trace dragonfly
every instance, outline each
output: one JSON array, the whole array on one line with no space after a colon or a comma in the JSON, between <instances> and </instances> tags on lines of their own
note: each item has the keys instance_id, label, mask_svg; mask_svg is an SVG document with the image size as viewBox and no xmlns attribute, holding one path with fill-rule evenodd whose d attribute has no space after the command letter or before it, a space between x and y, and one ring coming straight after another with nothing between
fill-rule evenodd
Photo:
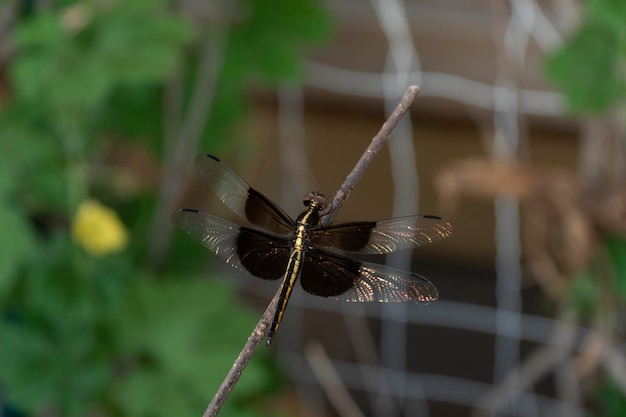
<instances>
[{"instance_id":1,"label":"dragonfly","mask_svg":"<svg viewBox=\"0 0 626 417\"><path fill-rule=\"evenodd\" d=\"M333 224L324 228L319 221L328 205L323 193L313 191L303 198L304 211L294 220L274 202L250 186L227 165L214 155L199 155L194 162L203 180L224 205L240 218L248 222L252 227L244 226L205 212L190 208L179 209L172 217L172 222L231 267L265 280L282 280L279 298L266 341L266 347L269 347L279 327L295 284L299 280L304 291L317 296L350 302L395 302L414 301L420 303L427 303L438 299L438 291L430 281L421 275L380 264L361 261L351 255L387 254L395 251L414 248L448 237L452 232L452 225L437 215L416 215L377 221L363 221Z\"/></svg>"}]
</instances>

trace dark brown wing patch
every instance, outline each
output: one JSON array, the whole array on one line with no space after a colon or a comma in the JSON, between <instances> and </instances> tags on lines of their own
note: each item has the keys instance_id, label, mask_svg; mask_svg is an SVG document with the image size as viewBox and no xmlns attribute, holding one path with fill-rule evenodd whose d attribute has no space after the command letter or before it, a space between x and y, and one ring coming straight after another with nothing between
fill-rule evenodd
<instances>
[{"instance_id":1,"label":"dark brown wing patch","mask_svg":"<svg viewBox=\"0 0 626 417\"><path fill-rule=\"evenodd\" d=\"M419 275L378 264L363 262L334 253L316 249L308 249L305 254L305 261L302 266L301 279L301 284L304 290L315 295L351 302L392 302L415 301L425 303L436 300L439 296L436 287L425 278Z\"/></svg>"},{"instance_id":2,"label":"dark brown wing patch","mask_svg":"<svg viewBox=\"0 0 626 417\"><path fill-rule=\"evenodd\" d=\"M290 247L287 239L285 238L274 236L249 228L241 227L236 246L236 251L240 264L252 275L265 279L273 280L282 278L285 272L290 254Z\"/></svg>"},{"instance_id":3,"label":"dark brown wing patch","mask_svg":"<svg viewBox=\"0 0 626 417\"><path fill-rule=\"evenodd\" d=\"M181 209L172 216L172 222L206 247L230 266L264 279L274 280L283 277L290 252L289 242L286 238L243 227L216 216L193 209Z\"/></svg>"},{"instance_id":4,"label":"dark brown wing patch","mask_svg":"<svg viewBox=\"0 0 626 417\"><path fill-rule=\"evenodd\" d=\"M300 278L301 284L304 290L315 295L325 297L330 297L339 295L347 291L355 285L359 278L360 261L337 254L317 249L310 249L305 251Z\"/></svg>"}]
</instances>

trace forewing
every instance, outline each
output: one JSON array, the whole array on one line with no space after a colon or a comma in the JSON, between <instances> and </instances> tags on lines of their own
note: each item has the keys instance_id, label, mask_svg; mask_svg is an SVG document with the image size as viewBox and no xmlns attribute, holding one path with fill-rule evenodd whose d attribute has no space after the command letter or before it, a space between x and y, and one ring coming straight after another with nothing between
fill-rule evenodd
<instances>
[{"instance_id":1,"label":"forewing","mask_svg":"<svg viewBox=\"0 0 626 417\"><path fill-rule=\"evenodd\" d=\"M268 198L252 188L237 174L217 157L207 154L196 157L195 165L205 182L223 203L236 214L252 224L273 232L282 234L290 232L293 226L293 219Z\"/></svg>"},{"instance_id":2,"label":"forewing","mask_svg":"<svg viewBox=\"0 0 626 417\"><path fill-rule=\"evenodd\" d=\"M343 223L324 228L315 229L311 231L311 242L315 244L358 254L384 254L400 250L418 247L448 237L452 232L452 225L438 216L426 215L416 215L396 218L374 222L361 222Z\"/></svg>"},{"instance_id":3,"label":"forewing","mask_svg":"<svg viewBox=\"0 0 626 417\"><path fill-rule=\"evenodd\" d=\"M283 237L240 226L219 217L192 209L181 209L172 216L172 222L206 247L229 265L263 279L275 280L281 278L285 271L290 251L288 240Z\"/></svg>"},{"instance_id":4,"label":"forewing","mask_svg":"<svg viewBox=\"0 0 626 417\"><path fill-rule=\"evenodd\" d=\"M429 281L420 275L378 264L364 262L335 253L316 249L311 249L306 252L305 261L302 266L301 283L304 290L315 295L351 302L393 302L414 301L426 303L436 300L439 296L436 287Z\"/></svg>"}]
</instances>

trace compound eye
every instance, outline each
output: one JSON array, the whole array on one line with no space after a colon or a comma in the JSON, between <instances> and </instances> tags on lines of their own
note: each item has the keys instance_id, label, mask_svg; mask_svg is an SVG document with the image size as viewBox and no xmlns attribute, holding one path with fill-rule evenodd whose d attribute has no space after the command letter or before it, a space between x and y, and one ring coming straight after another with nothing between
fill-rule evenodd
<instances>
[{"instance_id":1,"label":"compound eye","mask_svg":"<svg viewBox=\"0 0 626 417\"><path fill-rule=\"evenodd\" d=\"M306 207L308 207L310 204L311 203L309 199L304 199L303 201L303 205Z\"/></svg>"}]
</instances>

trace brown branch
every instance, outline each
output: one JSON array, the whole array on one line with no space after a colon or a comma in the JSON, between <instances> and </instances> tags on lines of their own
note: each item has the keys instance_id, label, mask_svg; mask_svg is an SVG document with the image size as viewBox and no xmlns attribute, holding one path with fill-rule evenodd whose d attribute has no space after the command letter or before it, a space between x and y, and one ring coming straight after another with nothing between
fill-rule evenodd
<instances>
[{"instance_id":1,"label":"brown branch","mask_svg":"<svg viewBox=\"0 0 626 417\"><path fill-rule=\"evenodd\" d=\"M280 287L263 314L231 368L203 415L203 417L213 417L217 415L251 359L267 332L275 311L281 291Z\"/></svg>"},{"instance_id":2,"label":"brown branch","mask_svg":"<svg viewBox=\"0 0 626 417\"><path fill-rule=\"evenodd\" d=\"M334 217L357 184L374 158L380 151L390 137L393 130L410 107L420 91L419 86L415 85L411 85L407 89L401 100L394 110L385 122L355 166L335 195L329 207L327 212L322 218L322 226L329 226Z\"/></svg>"},{"instance_id":3,"label":"brown branch","mask_svg":"<svg viewBox=\"0 0 626 417\"><path fill-rule=\"evenodd\" d=\"M322 221L324 225L330 224L333 218L363 175L368 166L381 149L402 117L408 110L419 92L419 88L416 84L408 87L406 92L397 106L386 121L350 174L337 192L329 208L329 212L325 215ZM270 322L274 314L280 293L280 287L253 331L205 412L202 417L212 417L217 415L258 347L262 341L269 327Z\"/></svg>"}]
</instances>

